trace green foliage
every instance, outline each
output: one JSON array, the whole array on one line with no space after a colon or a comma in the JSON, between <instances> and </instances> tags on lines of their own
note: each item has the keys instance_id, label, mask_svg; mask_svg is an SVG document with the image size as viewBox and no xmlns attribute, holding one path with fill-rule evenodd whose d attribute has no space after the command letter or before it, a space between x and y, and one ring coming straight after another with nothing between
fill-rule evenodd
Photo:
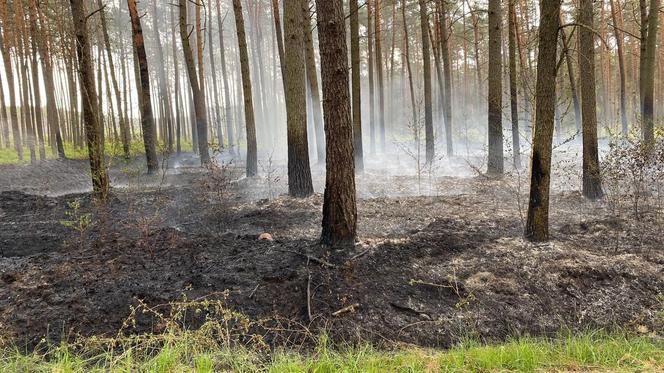
<instances>
[{"instance_id":1,"label":"green foliage","mask_svg":"<svg viewBox=\"0 0 664 373\"><path fill-rule=\"evenodd\" d=\"M204 372L230 371L237 372L422 372L538 372L579 371L661 371L664 367L664 342L656 337L634 336L598 332L563 336L553 339L517 338L498 345L483 345L469 340L447 351L423 349L412 347L394 350L378 350L367 345L357 346L331 346L327 336L318 337L318 346L310 353L279 350L273 353L240 347L210 346L202 342L196 331L172 334L167 330L164 335L147 337L161 339L165 344L152 352L137 345L128 349L117 348L95 353L91 346L82 349L64 344L52 347L46 351L25 354L11 347L0 351L0 371L7 372Z\"/></svg>"},{"instance_id":2,"label":"green foliage","mask_svg":"<svg viewBox=\"0 0 664 373\"><path fill-rule=\"evenodd\" d=\"M69 210L64 213L68 219L60 221L60 224L67 228L74 230L79 234L79 242L82 246L85 240L85 235L89 228L95 224L90 213L81 213L80 209L81 207L80 200L75 200L67 203Z\"/></svg>"}]
</instances>

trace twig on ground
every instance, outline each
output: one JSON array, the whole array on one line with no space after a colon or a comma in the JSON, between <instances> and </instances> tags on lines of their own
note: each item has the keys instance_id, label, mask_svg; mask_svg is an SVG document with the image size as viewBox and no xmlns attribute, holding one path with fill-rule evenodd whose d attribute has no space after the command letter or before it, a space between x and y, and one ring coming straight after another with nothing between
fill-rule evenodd
<instances>
[{"instance_id":1,"label":"twig on ground","mask_svg":"<svg viewBox=\"0 0 664 373\"><path fill-rule=\"evenodd\" d=\"M352 312L356 311L354 310L359 307L359 303L355 303L340 309L332 313L333 316L339 316L346 313Z\"/></svg>"},{"instance_id":2,"label":"twig on ground","mask_svg":"<svg viewBox=\"0 0 664 373\"><path fill-rule=\"evenodd\" d=\"M367 254L372 248L370 247L359 253L353 256L348 260L351 261L352 261L357 259Z\"/></svg>"},{"instance_id":3,"label":"twig on ground","mask_svg":"<svg viewBox=\"0 0 664 373\"><path fill-rule=\"evenodd\" d=\"M257 284L256 286L251 292L249 296L249 299L251 299L254 295L258 288L259 288L260 284Z\"/></svg>"}]
</instances>

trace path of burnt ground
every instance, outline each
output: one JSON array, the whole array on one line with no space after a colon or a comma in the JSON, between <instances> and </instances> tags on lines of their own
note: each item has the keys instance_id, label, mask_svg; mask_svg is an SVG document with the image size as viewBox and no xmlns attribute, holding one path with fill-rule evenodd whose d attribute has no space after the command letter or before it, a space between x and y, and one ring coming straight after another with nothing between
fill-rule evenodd
<instances>
[{"instance_id":1,"label":"path of burnt ground","mask_svg":"<svg viewBox=\"0 0 664 373\"><path fill-rule=\"evenodd\" d=\"M53 341L78 333L85 335L114 335L139 299L152 306L197 297L222 298L219 293L229 289L228 306L254 319L280 318L312 329L324 327L332 336L346 340L393 341L443 347L468 336L496 341L518 334L551 335L563 330L583 330L591 328L626 328L630 330L662 330L660 293L664 291L664 257L662 223L647 217L638 222L629 217L613 217L602 203L587 202L576 192L557 192L552 198L552 242L538 245L524 241L514 182L476 177L438 177L433 183L441 195L434 197L368 197L376 190L412 188L413 177L390 176L378 171L359 177L359 243L353 250L327 252L317 245L321 215L322 195L298 201L282 195L270 200L252 198L254 190L265 187L264 180L246 179L233 183L222 204L200 190L200 172L169 176L169 182L148 190L115 189L107 206L95 205L87 193L47 197L8 191L0 192L0 326L3 336L19 345L33 345L45 336ZM95 224L82 236L61 224L71 200L80 200L82 213L90 213ZM36 185L29 177L43 179L57 167L62 174L80 166L51 164L40 174L39 167L27 172L16 171L15 178L25 177L24 185ZM160 327L146 317L135 326L138 332L155 331ZM333 312L356 303L356 310L332 317ZM336 268L322 266L302 254L324 259ZM265 231L273 235L275 241L258 241L257 236ZM311 294L312 323L307 315L307 287ZM58 173L64 184L70 179Z\"/></svg>"}]
</instances>

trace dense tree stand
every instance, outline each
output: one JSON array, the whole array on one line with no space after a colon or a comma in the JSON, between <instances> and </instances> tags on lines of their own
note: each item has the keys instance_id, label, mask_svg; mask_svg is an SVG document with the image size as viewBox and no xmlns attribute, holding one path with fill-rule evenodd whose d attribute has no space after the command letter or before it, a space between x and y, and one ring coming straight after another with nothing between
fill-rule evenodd
<instances>
[{"instance_id":1,"label":"dense tree stand","mask_svg":"<svg viewBox=\"0 0 664 373\"><path fill-rule=\"evenodd\" d=\"M315 0L318 17L318 29L320 42L321 70L323 93L323 106L326 140L326 181L324 197L321 244L333 246L353 246L355 241L357 226L357 217L353 139L350 98L345 24L342 0Z\"/></svg>"}]
</instances>

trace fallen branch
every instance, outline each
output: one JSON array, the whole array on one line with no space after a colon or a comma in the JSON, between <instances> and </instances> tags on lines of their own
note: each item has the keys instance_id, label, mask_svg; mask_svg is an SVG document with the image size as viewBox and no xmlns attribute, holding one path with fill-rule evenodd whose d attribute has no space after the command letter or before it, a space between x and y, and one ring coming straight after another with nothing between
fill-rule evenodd
<instances>
[{"instance_id":1,"label":"fallen branch","mask_svg":"<svg viewBox=\"0 0 664 373\"><path fill-rule=\"evenodd\" d=\"M346 313L352 312L356 311L354 310L359 307L359 303L355 303L340 309L332 313L332 315L336 317Z\"/></svg>"},{"instance_id":2,"label":"fallen branch","mask_svg":"<svg viewBox=\"0 0 664 373\"><path fill-rule=\"evenodd\" d=\"M370 247L359 253L353 256L348 260L351 261L352 261L357 259L367 254L372 248Z\"/></svg>"}]
</instances>

